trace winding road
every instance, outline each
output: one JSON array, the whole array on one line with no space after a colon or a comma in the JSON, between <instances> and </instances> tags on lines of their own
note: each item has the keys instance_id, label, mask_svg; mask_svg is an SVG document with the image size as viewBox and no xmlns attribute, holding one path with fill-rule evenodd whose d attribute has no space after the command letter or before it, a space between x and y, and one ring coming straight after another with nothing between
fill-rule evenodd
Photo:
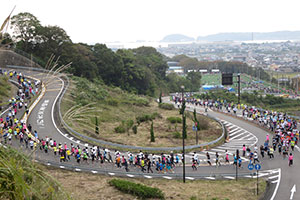
<instances>
[{"instance_id":1,"label":"winding road","mask_svg":"<svg viewBox=\"0 0 300 200\"><path fill-rule=\"evenodd\" d=\"M33 108L27 120L27 124L32 124L33 130L37 130L40 138L45 138L46 136L62 143L79 145L82 147L92 147L92 145L85 142L68 133L59 125L58 118L57 105L59 97L63 91L66 84L60 77L42 72L18 68L17 71L33 78L41 80L45 85L45 90L43 95ZM300 174L297 169L300 164L300 157L299 148L296 148L294 155L294 166L288 167L288 161L282 159L276 151L275 155L275 159L271 160L267 158L260 158L262 168L259 176L267 178L270 184L268 193L264 199L278 200L293 199L300 199L300 193L292 189L295 185L295 190L300 184ZM202 163L206 162L206 153L210 153L212 159L217 151L222 157L227 149L230 154L235 153L236 149L241 149L243 144L250 146L257 144L258 147L263 144L268 133L254 124L241 119L218 112L208 110L208 114L220 120L229 129L230 141L207 151L199 151L197 153ZM58 157L50 153L46 154L38 150L34 159L45 164L65 169L71 169L75 171L86 171L94 173L133 177L156 178L158 177L167 179L182 178L182 166L175 167L174 173L161 174L155 173L151 174L143 173L136 169L132 168L130 172L126 173L123 169L118 169L109 163L102 164L96 163L83 164L78 165L75 161L60 163ZM235 179L236 168L231 165L223 165L219 167L213 166L207 166L203 164L197 171L193 171L190 166L186 166L186 176L188 180L200 179L207 179L212 180L220 178L227 179ZM243 168L239 169L239 177L257 178L252 174L256 171L249 171L247 167L247 159L243 158ZM13 146L29 153L30 151L24 147L20 147L18 141L13 141ZM204 108L196 107L198 113L204 113ZM191 159L192 153L186 155L187 161ZM187 109L193 110L194 106L188 105Z\"/></svg>"}]
</instances>

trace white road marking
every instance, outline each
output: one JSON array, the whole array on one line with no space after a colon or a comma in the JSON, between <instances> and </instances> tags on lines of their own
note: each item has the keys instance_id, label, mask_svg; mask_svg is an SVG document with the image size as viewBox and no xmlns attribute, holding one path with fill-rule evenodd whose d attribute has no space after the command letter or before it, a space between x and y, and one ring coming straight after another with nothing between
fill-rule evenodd
<instances>
[{"instance_id":1,"label":"white road marking","mask_svg":"<svg viewBox=\"0 0 300 200\"><path fill-rule=\"evenodd\" d=\"M186 177L186 179L191 180L195 180L195 178L191 177Z\"/></svg>"},{"instance_id":2,"label":"white road marking","mask_svg":"<svg viewBox=\"0 0 300 200\"><path fill-rule=\"evenodd\" d=\"M163 176L163 178L171 180L172 178L173 177Z\"/></svg>"},{"instance_id":3,"label":"white road marking","mask_svg":"<svg viewBox=\"0 0 300 200\"><path fill-rule=\"evenodd\" d=\"M274 199L276 195L280 184L281 178L281 168L279 168L278 171L279 175L277 176L279 176L277 181L278 181L272 196L270 199L270 200L274 200Z\"/></svg>"},{"instance_id":4,"label":"white road marking","mask_svg":"<svg viewBox=\"0 0 300 200\"><path fill-rule=\"evenodd\" d=\"M267 178L270 179L268 180L278 178L278 175L273 176Z\"/></svg>"},{"instance_id":5,"label":"white road marking","mask_svg":"<svg viewBox=\"0 0 300 200\"><path fill-rule=\"evenodd\" d=\"M143 176L146 178L151 179L153 177L145 175Z\"/></svg>"},{"instance_id":6,"label":"white road marking","mask_svg":"<svg viewBox=\"0 0 300 200\"><path fill-rule=\"evenodd\" d=\"M215 178L213 177L205 177L206 179L215 180Z\"/></svg>"},{"instance_id":7,"label":"white road marking","mask_svg":"<svg viewBox=\"0 0 300 200\"><path fill-rule=\"evenodd\" d=\"M99 172L97 171L92 170L91 172L95 174Z\"/></svg>"},{"instance_id":8,"label":"white road marking","mask_svg":"<svg viewBox=\"0 0 300 200\"><path fill-rule=\"evenodd\" d=\"M114 176L116 174L114 173L109 172L108 174L112 176Z\"/></svg>"},{"instance_id":9,"label":"white road marking","mask_svg":"<svg viewBox=\"0 0 300 200\"><path fill-rule=\"evenodd\" d=\"M126 174L127 176L132 178L133 176L134 178L134 175L128 174Z\"/></svg>"},{"instance_id":10,"label":"white road marking","mask_svg":"<svg viewBox=\"0 0 300 200\"><path fill-rule=\"evenodd\" d=\"M235 177L229 176L224 176L224 178L231 179L231 180L235 179Z\"/></svg>"},{"instance_id":11,"label":"white road marking","mask_svg":"<svg viewBox=\"0 0 300 200\"><path fill-rule=\"evenodd\" d=\"M296 186L295 183L291 190L290 200L292 200L295 192L296 192Z\"/></svg>"}]
</instances>

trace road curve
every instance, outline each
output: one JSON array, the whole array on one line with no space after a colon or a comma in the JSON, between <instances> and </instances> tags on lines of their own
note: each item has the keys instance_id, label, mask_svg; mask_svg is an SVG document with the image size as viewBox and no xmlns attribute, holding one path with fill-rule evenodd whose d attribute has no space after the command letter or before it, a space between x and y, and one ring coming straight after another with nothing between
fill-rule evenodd
<instances>
[{"instance_id":1,"label":"road curve","mask_svg":"<svg viewBox=\"0 0 300 200\"><path fill-rule=\"evenodd\" d=\"M48 76L44 73L32 71L22 70L23 74L31 76L41 80L45 83L50 80L51 80L46 86L46 91L44 95L32 111L27 122L33 126L33 130L37 130L40 138L50 137L57 141L81 145L83 147L90 145L77 139L73 136L58 129L55 123L54 116L54 110L57 99L64 86L64 84L60 78L49 75ZM289 199L293 185L299 186L300 184L299 174L296 167L300 164L300 157L299 152L294 152L294 167L288 167L287 161L280 158L276 159L277 154L275 154L275 160L270 160L266 159L262 160L262 171L264 175L269 177L270 181L273 186L275 193L272 193L269 199L276 199L280 200L285 199ZM59 163L56 156L50 155L46 155L42 153L38 153L35 158L42 162L62 168L72 169L76 171L89 171L93 173L106 173L110 175L121 175L131 177L142 177L149 178L162 177L167 179L178 178L181 176L182 167L177 167L174 174L144 174L134 171L127 173L110 165L104 165L99 168L99 164L82 165L78 166L75 162L65 163ZM257 145L260 146L264 142L267 132L253 124L218 112L208 111L210 115L219 119L228 124L252 134L257 138ZM218 177L231 179L235 173L235 168L231 166L222 166L218 168L214 167L200 167L197 172L192 171L189 166L187 169L187 177L191 180L199 178L203 178L212 180L218 178ZM240 174L246 176L250 173L246 166L240 170ZM293 199L300 199L300 194L296 192L293 196ZM204 111L200 108L196 108L198 113ZM242 132L234 134L242 134Z\"/></svg>"}]
</instances>

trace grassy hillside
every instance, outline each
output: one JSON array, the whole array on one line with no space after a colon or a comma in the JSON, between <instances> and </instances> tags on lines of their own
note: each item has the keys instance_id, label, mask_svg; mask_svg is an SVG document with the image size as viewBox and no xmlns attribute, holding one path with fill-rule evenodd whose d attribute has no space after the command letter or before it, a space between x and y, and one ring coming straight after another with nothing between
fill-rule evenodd
<instances>
[{"instance_id":1,"label":"grassy hillside","mask_svg":"<svg viewBox=\"0 0 300 200\"><path fill-rule=\"evenodd\" d=\"M12 85L8 80L8 77L4 76L0 76L0 106L5 105L8 103L9 98L10 98L16 94L16 92L17 88L13 86Z\"/></svg>"},{"instance_id":2,"label":"grassy hillside","mask_svg":"<svg viewBox=\"0 0 300 200\"><path fill-rule=\"evenodd\" d=\"M168 110L160 108L155 99L144 96L140 96L125 92L119 88L107 86L98 81L94 82L90 82L82 78L74 77L70 87L62 103L62 111L64 119L71 127L80 132L93 137L124 144L143 146L174 146L181 145L181 131L182 127L180 111L174 109ZM198 116L199 120L202 124L203 130L199 131L200 139L200 143L213 140L220 136L222 132L220 126L214 121L206 118L202 116ZM196 133L192 129L193 125L192 114L189 113L187 119L188 131L187 145L195 144ZM150 142L150 131L152 120L154 129L155 142ZM95 132L96 122L96 117L99 127L99 134Z\"/></svg>"}]
</instances>

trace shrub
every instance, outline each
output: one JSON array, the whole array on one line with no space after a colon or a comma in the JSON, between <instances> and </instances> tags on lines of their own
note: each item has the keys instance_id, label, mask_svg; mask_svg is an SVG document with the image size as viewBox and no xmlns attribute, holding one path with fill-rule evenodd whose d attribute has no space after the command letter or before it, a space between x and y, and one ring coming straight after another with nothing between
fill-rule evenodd
<instances>
[{"instance_id":1,"label":"shrub","mask_svg":"<svg viewBox=\"0 0 300 200\"><path fill-rule=\"evenodd\" d=\"M119 103L116 99L110 98L106 100L107 104L111 106L118 106Z\"/></svg>"},{"instance_id":2,"label":"shrub","mask_svg":"<svg viewBox=\"0 0 300 200\"><path fill-rule=\"evenodd\" d=\"M150 140L151 142L155 142L155 139L153 127L153 120L151 124L150 135Z\"/></svg>"},{"instance_id":3,"label":"shrub","mask_svg":"<svg viewBox=\"0 0 300 200\"><path fill-rule=\"evenodd\" d=\"M162 118L161 114L160 114L156 112L154 112L151 116L152 119L161 118Z\"/></svg>"},{"instance_id":4,"label":"shrub","mask_svg":"<svg viewBox=\"0 0 300 200\"><path fill-rule=\"evenodd\" d=\"M182 119L179 117L168 117L167 120L171 123L173 124L178 123L182 123Z\"/></svg>"},{"instance_id":5,"label":"shrub","mask_svg":"<svg viewBox=\"0 0 300 200\"><path fill-rule=\"evenodd\" d=\"M140 123L149 121L153 120L157 118L162 118L162 116L158 113L156 112L152 114L151 115L147 114L136 117L136 120L139 125Z\"/></svg>"},{"instance_id":6,"label":"shrub","mask_svg":"<svg viewBox=\"0 0 300 200\"><path fill-rule=\"evenodd\" d=\"M137 125L134 125L132 128L133 133L136 134L137 134Z\"/></svg>"},{"instance_id":7,"label":"shrub","mask_svg":"<svg viewBox=\"0 0 300 200\"><path fill-rule=\"evenodd\" d=\"M181 133L177 132L173 132L172 135L173 133L173 137L177 139L182 138Z\"/></svg>"},{"instance_id":8,"label":"shrub","mask_svg":"<svg viewBox=\"0 0 300 200\"><path fill-rule=\"evenodd\" d=\"M136 183L131 182L126 180L117 179L113 179L109 181L109 184L119 190L125 193L132 194L142 199L151 198L165 199L164 198L164 194L160 189L151 187Z\"/></svg>"},{"instance_id":9,"label":"shrub","mask_svg":"<svg viewBox=\"0 0 300 200\"><path fill-rule=\"evenodd\" d=\"M150 115L146 114L141 116L136 117L136 120L138 124L143 123L141 122L146 122L152 119L152 117Z\"/></svg>"},{"instance_id":10,"label":"shrub","mask_svg":"<svg viewBox=\"0 0 300 200\"><path fill-rule=\"evenodd\" d=\"M114 129L116 133L125 133L126 131L126 129L123 122L122 124L121 124L117 127Z\"/></svg>"},{"instance_id":11,"label":"shrub","mask_svg":"<svg viewBox=\"0 0 300 200\"><path fill-rule=\"evenodd\" d=\"M159 108L167 110L171 110L175 109L174 105L166 103L160 103L159 106Z\"/></svg>"}]
</instances>

